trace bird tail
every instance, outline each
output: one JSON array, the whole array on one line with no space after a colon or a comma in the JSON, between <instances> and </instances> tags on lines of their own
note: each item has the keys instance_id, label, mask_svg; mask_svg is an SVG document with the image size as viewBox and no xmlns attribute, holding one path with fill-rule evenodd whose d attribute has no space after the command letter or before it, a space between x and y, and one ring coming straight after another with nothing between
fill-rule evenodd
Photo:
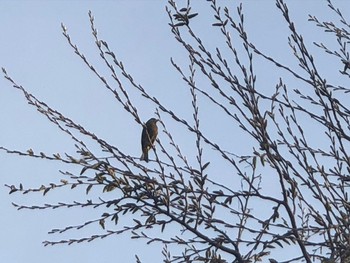
<instances>
[{"instance_id":1,"label":"bird tail","mask_svg":"<svg viewBox=\"0 0 350 263\"><path fill-rule=\"evenodd\" d=\"M149 161L148 156L148 152L146 151L144 152L143 152L140 158L140 160L143 160L147 162Z\"/></svg>"}]
</instances>

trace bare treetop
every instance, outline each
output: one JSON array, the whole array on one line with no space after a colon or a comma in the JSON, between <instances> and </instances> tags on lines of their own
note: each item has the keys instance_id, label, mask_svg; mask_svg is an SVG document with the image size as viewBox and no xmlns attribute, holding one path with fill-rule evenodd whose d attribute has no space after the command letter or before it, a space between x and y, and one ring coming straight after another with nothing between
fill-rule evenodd
<instances>
[{"instance_id":1,"label":"bare treetop","mask_svg":"<svg viewBox=\"0 0 350 263\"><path fill-rule=\"evenodd\" d=\"M17 209L98 208L104 211L100 216L80 224L50 230L50 234L59 234L81 229L92 224L100 225L102 231L91 236L42 242L46 245L82 243L125 233L133 239L142 239L148 244L157 242L161 245L164 262L350 262L350 207L349 200L350 172L349 142L350 112L348 100L349 87L337 85L336 81L325 77L318 68L319 58L313 55L309 47L318 48L323 55L339 61L338 77L348 84L350 61L348 49L350 26L340 10L328 1L328 11L337 15L339 21L321 21L313 15L309 15L309 22L315 24L315 30L322 30L335 40L333 47L322 43L307 43L299 31L284 1L276 0L276 6L288 30L287 52L293 55L294 63L287 64L271 56L269 50L262 50L249 36L254 33L246 30L243 4L224 6L225 2L207 1L213 22L210 28L221 35L216 48L211 48L193 26L209 19L197 12L189 0L185 6L170 0L166 7L170 31L187 56L187 62L171 58L171 63L188 91L189 97L177 102L176 107L169 106L135 79L117 55L118 51L99 36L94 16L89 12L91 31L101 62L108 74L99 70L79 48L70 35L66 26L62 24L63 35L69 46L127 114L139 127L144 160L105 140L36 97L19 84L3 69L4 76L14 88L20 91L27 102L72 140L76 148L76 155L36 152L34 146L27 150L0 149L11 154L71 164L73 170L61 171L61 181L29 188L7 184L10 193L32 194L39 191L45 195L54 190L84 188L89 199L85 202L71 201L29 206L14 204ZM277 82L261 85L258 64L263 63L266 75L275 70L282 72ZM154 108L154 116L143 116L140 102L129 94L135 92ZM180 144L173 127L192 143L188 145ZM192 111L185 115L178 112L186 103ZM90 147L90 141L99 146L97 152ZM234 142L242 145L242 149L233 148ZM220 136L228 136L224 143L219 140ZM91 189L97 189L98 195L91 195ZM206 113L216 110L220 115ZM143 261L136 255L136 262ZM297 68L289 66L296 62Z\"/></svg>"}]
</instances>

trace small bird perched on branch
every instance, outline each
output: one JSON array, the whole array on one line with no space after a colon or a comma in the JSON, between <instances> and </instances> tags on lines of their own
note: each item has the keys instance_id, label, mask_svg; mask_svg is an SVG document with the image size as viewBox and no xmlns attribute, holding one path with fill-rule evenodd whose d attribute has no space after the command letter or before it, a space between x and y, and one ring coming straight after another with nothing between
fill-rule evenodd
<instances>
[{"instance_id":1,"label":"small bird perched on branch","mask_svg":"<svg viewBox=\"0 0 350 263\"><path fill-rule=\"evenodd\" d=\"M156 124L158 120L159 119L152 118L148 120L143 128L141 139L142 153L141 160L145 160L147 162L149 161L148 156L148 152L152 147L157 137L158 132L158 128Z\"/></svg>"}]
</instances>

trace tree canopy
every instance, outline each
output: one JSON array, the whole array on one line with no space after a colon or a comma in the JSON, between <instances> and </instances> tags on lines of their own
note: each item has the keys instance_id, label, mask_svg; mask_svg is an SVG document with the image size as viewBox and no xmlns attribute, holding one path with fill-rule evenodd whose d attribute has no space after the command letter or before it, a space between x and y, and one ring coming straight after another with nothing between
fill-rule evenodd
<instances>
[{"instance_id":1,"label":"tree canopy","mask_svg":"<svg viewBox=\"0 0 350 263\"><path fill-rule=\"evenodd\" d=\"M75 148L75 154L37 152L34 145L30 149L20 150L0 146L5 153L47 161L61 162L60 179L29 188L23 185L6 184L10 194L34 194L38 192L47 196L53 191L64 193L84 188L87 201L62 201L29 205L13 203L17 209L41 210L63 208L95 209L102 212L97 218L51 230L49 234L68 235L73 230L79 230L94 225L100 225L100 231L90 236L43 241L44 245L71 244L94 241L116 235L125 234L149 244L161 244L164 262L321 262L350 262L350 206L349 202L350 170L349 144L350 111L348 102L350 62L347 46L350 38L350 26L343 14L331 1L327 1L328 12L336 15L338 21L323 21L311 14L307 20L334 41L308 43L299 31L285 1L277 0L276 6L288 31L286 51L293 60L282 61L260 47L245 25L244 5L233 6L214 0L206 1L212 15L208 31L215 40L208 42L207 37L197 33L198 25L206 25L207 17L197 13L191 1L180 3L169 0L166 9L169 19L169 28L175 40L186 55L186 62L171 58L173 69L183 81L183 87L187 95L182 98L175 98L173 106L164 102L167 91L152 92L135 78L128 70L127 63L118 59L118 51L99 35L93 12L89 12L91 31L100 61L92 62L70 35L66 25L62 24L62 31L68 45L118 105L118 111L122 111L138 125L140 136L140 154L133 155L126 149L101 137L90 128L86 127L40 99L23 86L3 68L3 74L13 88L19 91L28 104L35 109L70 139ZM141 131L150 117L158 119L158 137L149 152L149 163L141 160ZM331 79L319 67L322 55L335 62L338 68L329 68L335 78ZM144 116L143 105L153 108L154 116ZM120 129L128 130L123 120L119 120ZM270 75L279 75L274 83ZM117 135L120 142L127 138ZM136 255L136 262L143 261ZM319 53L313 56L315 48Z\"/></svg>"}]
</instances>

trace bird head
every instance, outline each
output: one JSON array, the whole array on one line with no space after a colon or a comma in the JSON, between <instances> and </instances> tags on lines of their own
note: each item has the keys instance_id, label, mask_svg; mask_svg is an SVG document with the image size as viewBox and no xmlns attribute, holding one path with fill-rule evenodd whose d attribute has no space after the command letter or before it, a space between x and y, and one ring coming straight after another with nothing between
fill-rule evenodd
<instances>
[{"instance_id":1,"label":"bird head","mask_svg":"<svg viewBox=\"0 0 350 263\"><path fill-rule=\"evenodd\" d=\"M159 119L153 118L152 118L147 122L154 123L155 123L159 121Z\"/></svg>"}]
</instances>

